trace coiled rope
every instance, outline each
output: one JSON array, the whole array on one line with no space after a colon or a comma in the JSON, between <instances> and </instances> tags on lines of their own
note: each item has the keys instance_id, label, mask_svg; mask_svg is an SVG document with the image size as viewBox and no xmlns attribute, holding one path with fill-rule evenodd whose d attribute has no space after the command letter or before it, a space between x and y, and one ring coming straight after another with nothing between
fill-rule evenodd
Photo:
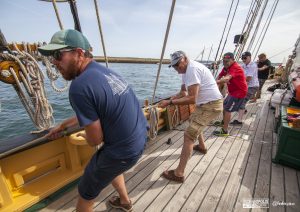
<instances>
[{"instance_id":1,"label":"coiled rope","mask_svg":"<svg viewBox=\"0 0 300 212\"><path fill-rule=\"evenodd\" d=\"M30 118L35 126L39 130L35 132L39 132L49 128L54 125L53 110L47 99L46 94L44 87L44 77L41 69L37 61L38 60L42 60L43 64L45 65L48 78L50 79L52 88L57 92L61 92L65 91L68 87L68 83L66 81L66 86L62 88L57 88L54 82L58 79L60 75L58 71L52 67L50 61L45 57L40 55L35 51L32 50L29 44L23 43L23 51L20 50L16 43L11 43L15 51L9 51L5 53L0 53L0 61L11 61L18 65L16 71L16 67L10 66L8 69L10 70L2 70L1 74L5 77L9 77L12 76L15 82L13 86L16 91Z\"/></svg>"},{"instance_id":2,"label":"coiled rope","mask_svg":"<svg viewBox=\"0 0 300 212\"><path fill-rule=\"evenodd\" d=\"M153 105L155 106L151 106L147 109L149 109L149 128L150 126L149 133L149 137L152 141L153 140L157 137L158 131L158 122L160 114L159 110L157 106L158 105Z\"/></svg>"}]
</instances>

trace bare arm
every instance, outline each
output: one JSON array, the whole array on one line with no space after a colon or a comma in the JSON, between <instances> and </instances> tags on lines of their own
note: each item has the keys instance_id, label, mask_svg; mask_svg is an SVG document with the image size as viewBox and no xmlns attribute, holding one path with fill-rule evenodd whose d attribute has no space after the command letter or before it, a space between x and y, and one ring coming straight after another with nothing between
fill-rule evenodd
<instances>
[{"instance_id":1,"label":"bare arm","mask_svg":"<svg viewBox=\"0 0 300 212\"><path fill-rule=\"evenodd\" d=\"M52 128L46 136L47 137L52 140L56 139L60 137L59 134L60 133L66 129L67 128L78 126L78 120L76 116L74 116L72 117L67 119L63 121L63 122Z\"/></svg>"},{"instance_id":2,"label":"bare arm","mask_svg":"<svg viewBox=\"0 0 300 212\"><path fill-rule=\"evenodd\" d=\"M172 101L174 99L177 99L183 97L187 95L187 93L186 88L184 83L183 85L182 83L180 92L176 94L176 95L171 97Z\"/></svg>"},{"instance_id":3,"label":"bare arm","mask_svg":"<svg viewBox=\"0 0 300 212\"><path fill-rule=\"evenodd\" d=\"M262 66L264 67L258 68L258 71L262 71L268 69L270 67L266 65Z\"/></svg>"},{"instance_id":4,"label":"bare arm","mask_svg":"<svg viewBox=\"0 0 300 212\"><path fill-rule=\"evenodd\" d=\"M216 81L218 83L216 84L221 84L228 83L232 78L232 76L231 75L227 75Z\"/></svg>"},{"instance_id":5,"label":"bare arm","mask_svg":"<svg viewBox=\"0 0 300 212\"><path fill-rule=\"evenodd\" d=\"M171 104L178 105L194 104L196 103L196 99L198 95L199 85L200 84L195 84L188 87L188 95L184 96L180 98L168 100L163 100L159 103L159 107L161 107L163 108Z\"/></svg>"},{"instance_id":6,"label":"bare arm","mask_svg":"<svg viewBox=\"0 0 300 212\"><path fill-rule=\"evenodd\" d=\"M246 79L247 82L250 82L252 80L252 76L247 76Z\"/></svg>"},{"instance_id":7,"label":"bare arm","mask_svg":"<svg viewBox=\"0 0 300 212\"><path fill-rule=\"evenodd\" d=\"M87 141L90 146L94 146L98 145L103 142L103 133L100 121L99 119L84 127L86 135L85 137Z\"/></svg>"}]
</instances>

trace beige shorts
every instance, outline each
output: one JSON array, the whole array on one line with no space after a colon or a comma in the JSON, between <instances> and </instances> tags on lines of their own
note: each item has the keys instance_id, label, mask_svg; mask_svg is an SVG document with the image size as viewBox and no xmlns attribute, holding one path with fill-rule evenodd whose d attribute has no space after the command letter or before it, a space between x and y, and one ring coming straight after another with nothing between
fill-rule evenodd
<instances>
[{"instance_id":1,"label":"beige shorts","mask_svg":"<svg viewBox=\"0 0 300 212\"><path fill-rule=\"evenodd\" d=\"M203 132L204 128L213 120L218 117L223 110L223 100L215 100L217 101L212 101L202 105L201 106L197 106L195 110L191 115L189 120L190 122L188 128L187 126L186 132L191 139L196 140L200 133Z\"/></svg>"}]
</instances>

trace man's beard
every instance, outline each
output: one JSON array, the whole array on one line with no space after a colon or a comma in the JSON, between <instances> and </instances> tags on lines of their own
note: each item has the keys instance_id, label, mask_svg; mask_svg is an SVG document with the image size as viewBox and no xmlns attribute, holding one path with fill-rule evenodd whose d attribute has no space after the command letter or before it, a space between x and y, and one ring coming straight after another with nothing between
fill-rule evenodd
<instances>
[{"instance_id":1,"label":"man's beard","mask_svg":"<svg viewBox=\"0 0 300 212\"><path fill-rule=\"evenodd\" d=\"M62 75L65 80L70 81L74 79L79 75L80 71L80 66L78 65L78 61L74 60L72 60L68 65L65 70L67 70Z\"/></svg>"}]
</instances>

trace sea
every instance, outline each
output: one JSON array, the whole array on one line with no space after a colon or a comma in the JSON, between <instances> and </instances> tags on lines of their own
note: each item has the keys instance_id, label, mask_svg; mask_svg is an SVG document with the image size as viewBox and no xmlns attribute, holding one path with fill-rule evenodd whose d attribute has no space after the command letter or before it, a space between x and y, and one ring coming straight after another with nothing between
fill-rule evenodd
<instances>
[{"instance_id":1,"label":"sea","mask_svg":"<svg viewBox=\"0 0 300 212\"><path fill-rule=\"evenodd\" d=\"M36 130L12 85L4 83L0 81L0 142L12 138L21 136L30 132ZM129 84L133 89L138 99L139 99L142 105L147 98L151 103L156 78L159 65L157 64L144 64L122 63L111 63L108 67L121 75ZM71 116L75 115L69 103L68 96L68 89L65 92L59 93L53 90L47 77L44 68L43 71L45 78L45 88L47 97L53 109L54 113L53 112L56 124ZM174 69L170 68L166 65L162 65L161 69L155 97L158 99L175 94L180 90L181 82L181 77ZM63 84L61 80L59 84Z\"/></svg>"}]
</instances>

